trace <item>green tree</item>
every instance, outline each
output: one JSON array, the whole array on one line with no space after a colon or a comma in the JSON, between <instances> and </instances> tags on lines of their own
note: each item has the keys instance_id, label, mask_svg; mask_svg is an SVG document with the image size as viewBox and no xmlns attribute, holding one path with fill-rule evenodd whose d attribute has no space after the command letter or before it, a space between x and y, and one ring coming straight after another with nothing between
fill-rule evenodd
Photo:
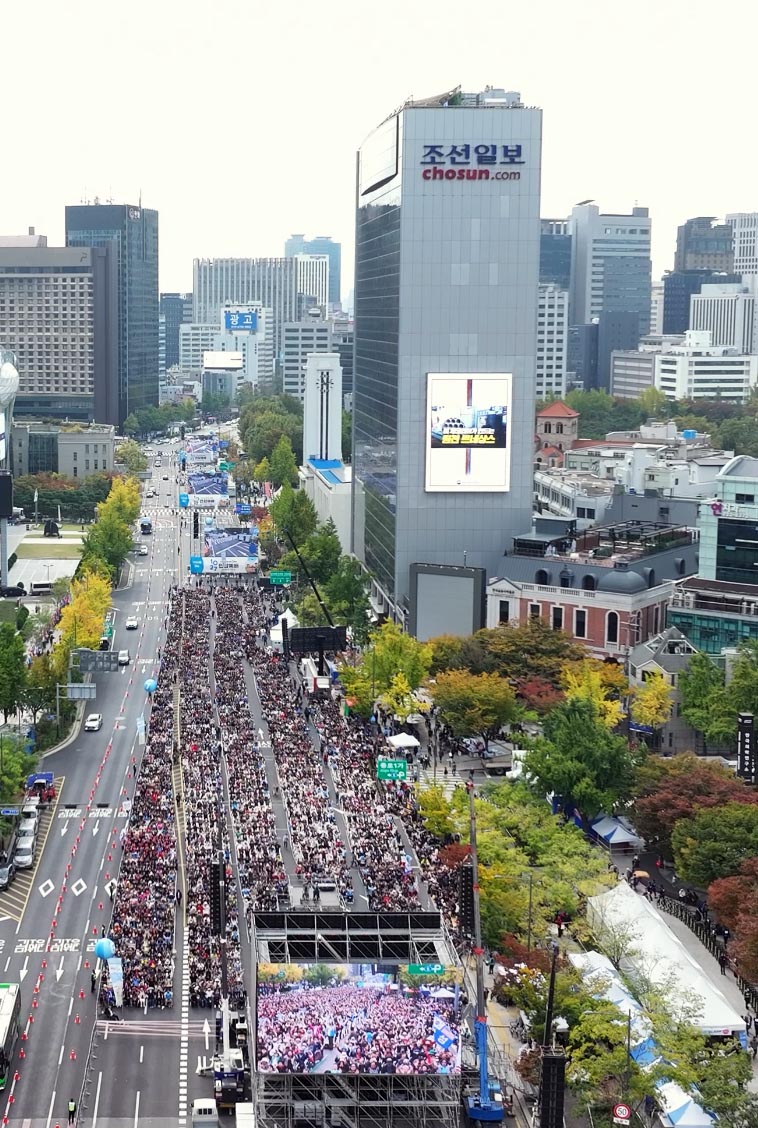
<instances>
[{"instance_id":1,"label":"green tree","mask_svg":"<svg viewBox=\"0 0 758 1128\"><path fill-rule=\"evenodd\" d=\"M702 734L706 743L722 744L730 741L736 728L736 711L726 690L724 672L708 655L697 651L690 659L686 669L682 670L679 676L679 687L681 702L681 714L692 727Z\"/></svg>"},{"instance_id":2,"label":"green tree","mask_svg":"<svg viewBox=\"0 0 758 1128\"><path fill-rule=\"evenodd\" d=\"M285 481L279 494L269 507L269 512L278 535L284 539L287 532L299 549L315 531L318 525L318 519L314 505L302 490L295 491L289 483Z\"/></svg>"},{"instance_id":3,"label":"green tree","mask_svg":"<svg viewBox=\"0 0 758 1128\"><path fill-rule=\"evenodd\" d=\"M541 619L530 619L522 624L508 624L480 631L474 636L483 646L492 664L490 668L507 678L542 677L558 688L564 666L580 661L588 657L588 651L565 632L552 630L550 626Z\"/></svg>"},{"instance_id":4,"label":"green tree","mask_svg":"<svg viewBox=\"0 0 758 1128\"><path fill-rule=\"evenodd\" d=\"M132 533L129 526L120 518L115 510L103 510L98 516L96 523L91 526L84 539L82 560L87 561L94 559L104 561L113 575L122 565L133 545Z\"/></svg>"},{"instance_id":5,"label":"green tree","mask_svg":"<svg viewBox=\"0 0 758 1128\"><path fill-rule=\"evenodd\" d=\"M35 758L26 752L23 744L17 737L7 734L2 735L2 756L0 756L0 798L9 802L23 793L24 785L26 778L35 768Z\"/></svg>"},{"instance_id":6,"label":"green tree","mask_svg":"<svg viewBox=\"0 0 758 1128\"><path fill-rule=\"evenodd\" d=\"M737 454L744 454L754 457L758 457L758 434L756 430L754 418L744 417L724 421L718 428L718 443L723 449L732 450Z\"/></svg>"},{"instance_id":7,"label":"green tree","mask_svg":"<svg viewBox=\"0 0 758 1128\"><path fill-rule=\"evenodd\" d=\"M737 874L743 862L758 855L758 806L730 802L724 806L697 811L692 818L678 820L671 835L676 870L684 879L704 888L717 879Z\"/></svg>"},{"instance_id":8,"label":"green tree","mask_svg":"<svg viewBox=\"0 0 758 1128\"><path fill-rule=\"evenodd\" d=\"M640 394L637 400L640 408L648 419L669 419L672 406L670 402L661 390L651 385Z\"/></svg>"},{"instance_id":9,"label":"green tree","mask_svg":"<svg viewBox=\"0 0 758 1128\"><path fill-rule=\"evenodd\" d=\"M314 531L299 548L300 556L313 580L319 585L326 583L334 574L338 567L341 555L340 541L333 521L329 520ZM281 567L296 573L302 572L301 564L293 550L284 555L280 563Z\"/></svg>"},{"instance_id":10,"label":"green tree","mask_svg":"<svg viewBox=\"0 0 758 1128\"><path fill-rule=\"evenodd\" d=\"M148 460L137 443L134 440L128 439L118 446L115 453L116 459L120 462L132 473L139 473L145 471L148 467Z\"/></svg>"},{"instance_id":11,"label":"green tree","mask_svg":"<svg viewBox=\"0 0 758 1128\"><path fill-rule=\"evenodd\" d=\"M3 623L0 627L0 707L7 723L9 713L14 713L20 704L26 682L27 671L25 660L25 648L23 640L11 623Z\"/></svg>"},{"instance_id":12,"label":"green tree","mask_svg":"<svg viewBox=\"0 0 758 1128\"><path fill-rule=\"evenodd\" d=\"M476 675L464 670L452 670L438 675L432 690L435 703L439 708L443 718L456 736L462 737L474 734L481 735L487 748L490 738L496 735L501 726L514 720L519 712L514 692L508 682L497 674L485 673Z\"/></svg>"},{"instance_id":13,"label":"green tree","mask_svg":"<svg viewBox=\"0 0 758 1128\"><path fill-rule=\"evenodd\" d=\"M351 461L353 417L352 412L346 411L342 411L341 432L342 454L343 460L348 462Z\"/></svg>"},{"instance_id":14,"label":"green tree","mask_svg":"<svg viewBox=\"0 0 758 1128\"><path fill-rule=\"evenodd\" d=\"M34 658L28 671L27 679L22 692L22 705L32 713L33 722L36 726L37 718L41 712L53 710L56 700L56 677L49 654L43 654Z\"/></svg>"},{"instance_id":15,"label":"green tree","mask_svg":"<svg viewBox=\"0 0 758 1128\"><path fill-rule=\"evenodd\" d=\"M292 447L291 441L288 435L283 434L277 443L270 457L270 465L271 481L277 489L285 482L289 482L293 487L297 484L298 476L297 466Z\"/></svg>"},{"instance_id":16,"label":"green tree","mask_svg":"<svg viewBox=\"0 0 758 1128\"><path fill-rule=\"evenodd\" d=\"M412 691L418 688L428 676L433 651L429 644L422 643L401 631L397 625L387 621L377 630L370 633L361 661L354 666L344 664L341 668L341 677L348 698L354 699L356 711L364 715L370 715L376 698L387 692L396 674L403 672Z\"/></svg>"},{"instance_id":17,"label":"green tree","mask_svg":"<svg viewBox=\"0 0 758 1128\"><path fill-rule=\"evenodd\" d=\"M545 737L534 749L528 751L524 762L525 770L534 780L537 791L542 795L553 793L568 814L576 808L588 823L601 812L611 813L619 803L627 801L632 792L636 766L642 754L632 752L623 738L612 733L603 722L591 701L574 700L558 705L546 719L544 727Z\"/></svg>"},{"instance_id":18,"label":"green tree","mask_svg":"<svg viewBox=\"0 0 758 1128\"><path fill-rule=\"evenodd\" d=\"M134 413L130 413L124 421L123 428L123 433L128 436L133 436L138 433L139 427L139 422L136 415Z\"/></svg>"},{"instance_id":19,"label":"green tree","mask_svg":"<svg viewBox=\"0 0 758 1128\"><path fill-rule=\"evenodd\" d=\"M367 641L370 605L368 595L370 580L356 559L347 555L341 555L332 576L325 582L325 593L335 621L351 627L354 641L360 646Z\"/></svg>"},{"instance_id":20,"label":"green tree","mask_svg":"<svg viewBox=\"0 0 758 1128\"><path fill-rule=\"evenodd\" d=\"M639 723L656 729L666 724L671 715L672 707L673 691L661 672L653 671L643 684L635 689L631 704L631 713L633 720Z\"/></svg>"},{"instance_id":21,"label":"green tree","mask_svg":"<svg viewBox=\"0 0 758 1128\"><path fill-rule=\"evenodd\" d=\"M255 466L253 472L253 480L260 484L271 481L271 467L268 459L264 456Z\"/></svg>"}]
</instances>

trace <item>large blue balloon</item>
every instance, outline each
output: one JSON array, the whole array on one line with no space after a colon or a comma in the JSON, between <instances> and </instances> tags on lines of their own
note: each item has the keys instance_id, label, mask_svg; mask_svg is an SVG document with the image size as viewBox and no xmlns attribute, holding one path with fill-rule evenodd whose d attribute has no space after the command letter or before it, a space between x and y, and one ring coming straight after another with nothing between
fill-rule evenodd
<instances>
[{"instance_id":1,"label":"large blue balloon","mask_svg":"<svg viewBox=\"0 0 758 1128\"><path fill-rule=\"evenodd\" d=\"M147 693L152 693L156 690L157 686L157 681L149 677L144 683L144 688Z\"/></svg>"},{"instance_id":2,"label":"large blue balloon","mask_svg":"<svg viewBox=\"0 0 758 1128\"><path fill-rule=\"evenodd\" d=\"M95 955L102 960L110 959L114 956L116 951L114 942L109 938L105 937L98 940L95 946Z\"/></svg>"}]
</instances>

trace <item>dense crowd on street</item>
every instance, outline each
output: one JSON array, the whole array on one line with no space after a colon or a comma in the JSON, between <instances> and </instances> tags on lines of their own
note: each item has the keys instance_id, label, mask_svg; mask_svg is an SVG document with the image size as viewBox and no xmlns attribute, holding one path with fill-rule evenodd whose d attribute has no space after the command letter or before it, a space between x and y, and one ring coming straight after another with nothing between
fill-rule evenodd
<instances>
[{"instance_id":1,"label":"dense crowd on street","mask_svg":"<svg viewBox=\"0 0 758 1128\"><path fill-rule=\"evenodd\" d=\"M149 728L127 827L121 835L122 852L111 929L118 956L123 960L124 1002L126 1006L171 1006L173 999L174 944L174 916L177 882L177 845L171 769L174 738L173 684L179 668L182 645L180 600L173 599L167 618L167 631L158 686L153 696Z\"/></svg>"},{"instance_id":2,"label":"dense crowd on street","mask_svg":"<svg viewBox=\"0 0 758 1128\"><path fill-rule=\"evenodd\" d=\"M332 987L310 987L285 990L261 988L258 998L258 1067L261 1072L315 1072L334 1071L346 1074L416 1074L453 1073L459 1071L459 1033L454 1008L448 1000L410 995L371 986L340 985Z\"/></svg>"}]
</instances>

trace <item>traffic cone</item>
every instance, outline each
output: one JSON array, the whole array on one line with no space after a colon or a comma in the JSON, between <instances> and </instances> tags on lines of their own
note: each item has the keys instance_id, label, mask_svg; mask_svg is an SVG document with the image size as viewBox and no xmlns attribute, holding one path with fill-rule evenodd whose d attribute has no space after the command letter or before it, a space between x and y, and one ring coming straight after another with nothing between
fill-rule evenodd
<instances>
[{"instance_id":1,"label":"traffic cone","mask_svg":"<svg viewBox=\"0 0 758 1128\"><path fill-rule=\"evenodd\" d=\"M79 996L80 1000L81 999L85 998L85 993L83 989L80 989Z\"/></svg>"},{"instance_id":2,"label":"traffic cone","mask_svg":"<svg viewBox=\"0 0 758 1128\"><path fill-rule=\"evenodd\" d=\"M19 1058L21 1059L25 1059L25 1051L23 1047L19 1050Z\"/></svg>"},{"instance_id":3,"label":"traffic cone","mask_svg":"<svg viewBox=\"0 0 758 1128\"><path fill-rule=\"evenodd\" d=\"M76 1058L76 1051L72 1049L70 1052L70 1060L75 1062Z\"/></svg>"},{"instance_id":4,"label":"traffic cone","mask_svg":"<svg viewBox=\"0 0 758 1128\"><path fill-rule=\"evenodd\" d=\"M80 1017L78 1013L75 1016L75 1024L80 1024Z\"/></svg>"},{"instance_id":5,"label":"traffic cone","mask_svg":"<svg viewBox=\"0 0 758 1128\"><path fill-rule=\"evenodd\" d=\"M89 960L85 960L84 963L84 967L85 969L89 969L90 967L90 962Z\"/></svg>"}]
</instances>

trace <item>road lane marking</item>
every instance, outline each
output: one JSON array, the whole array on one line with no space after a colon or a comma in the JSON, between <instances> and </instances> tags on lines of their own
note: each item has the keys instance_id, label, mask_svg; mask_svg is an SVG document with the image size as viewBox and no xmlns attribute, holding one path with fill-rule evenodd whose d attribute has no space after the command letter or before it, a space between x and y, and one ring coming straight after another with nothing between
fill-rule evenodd
<instances>
[{"instance_id":1,"label":"road lane marking","mask_svg":"<svg viewBox=\"0 0 758 1128\"><path fill-rule=\"evenodd\" d=\"M134 1123L134 1128L138 1128L139 1118L140 1092L141 1091L137 1091L136 1096L135 1106Z\"/></svg>"},{"instance_id":2,"label":"road lane marking","mask_svg":"<svg viewBox=\"0 0 758 1128\"><path fill-rule=\"evenodd\" d=\"M56 1091L54 1090L51 1095L50 1105L46 1122L46 1128L50 1128L52 1117L54 1103L56 1095Z\"/></svg>"},{"instance_id":3,"label":"road lane marking","mask_svg":"<svg viewBox=\"0 0 758 1128\"><path fill-rule=\"evenodd\" d=\"M92 1128L96 1128L98 1115L98 1111L102 1078L102 1072L99 1072L98 1079L92 1121Z\"/></svg>"},{"instance_id":4,"label":"road lane marking","mask_svg":"<svg viewBox=\"0 0 758 1128\"><path fill-rule=\"evenodd\" d=\"M144 1045L140 1045L140 1049L139 1061L141 1065L143 1062L144 1049ZM93 1127L94 1128L94 1124Z\"/></svg>"},{"instance_id":5,"label":"road lane marking","mask_svg":"<svg viewBox=\"0 0 758 1128\"><path fill-rule=\"evenodd\" d=\"M55 887L53 883L49 878L43 884L39 886L38 890L40 894L43 898L47 897L54 889Z\"/></svg>"},{"instance_id":6,"label":"road lane marking","mask_svg":"<svg viewBox=\"0 0 758 1128\"><path fill-rule=\"evenodd\" d=\"M87 883L83 881L80 877L74 884L70 886L70 890L74 895L74 896L78 897L85 891L87 887Z\"/></svg>"}]
</instances>

